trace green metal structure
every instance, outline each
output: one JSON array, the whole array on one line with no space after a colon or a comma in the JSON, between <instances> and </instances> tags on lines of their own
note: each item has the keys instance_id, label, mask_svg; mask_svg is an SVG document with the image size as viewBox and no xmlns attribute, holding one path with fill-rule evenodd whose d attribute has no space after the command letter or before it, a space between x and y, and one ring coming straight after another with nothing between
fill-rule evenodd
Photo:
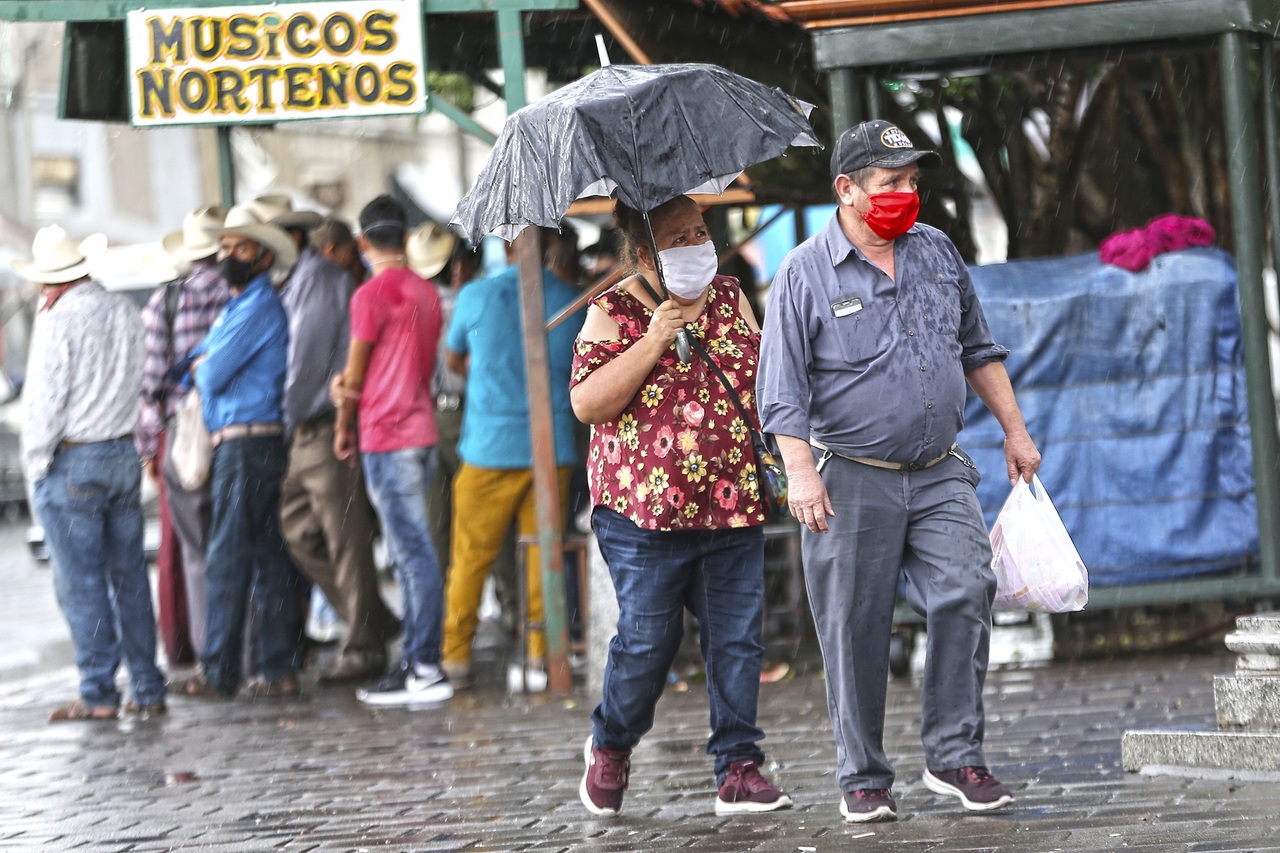
<instances>
[{"instance_id":1,"label":"green metal structure","mask_svg":"<svg viewBox=\"0 0 1280 853\"><path fill-rule=\"evenodd\" d=\"M1172 603L1214 598L1263 600L1280 596L1280 444L1272 382L1263 280L1266 253L1254 77L1250 58L1258 54L1268 190L1267 220L1276 248L1273 257L1280 261L1280 122L1276 110L1274 46L1280 31L1280 0L1113 0L1078 4L815 30L811 36L818 68L828 73L835 127L842 128L879 114L880 80L917 74L974 73L1012 59L1068 51L1095 51L1118 47L1154 52L1173 40L1216 47L1220 62L1228 161L1257 501L1260 554L1258 572L1091 590L1090 607L1102 608Z\"/></svg>"},{"instance_id":2,"label":"green metal structure","mask_svg":"<svg viewBox=\"0 0 1280 853\"><path fill-rule=\"evenodd\" d=\"M549 372L541 288L541 255L533 228L528 230L516 241L521 273L521 311L524 336L544 602L549 688L564 694L571 690L561 542ZM424 15L468 13L490 13L495 16L503 79L504 98L509 114L527 105L525 81L524 12L578 9L578 0L422 0ZM123 21L131 10L144 7L152 10L250 5L229 0L103 0L0 0L0 20L15 22ZM234 205L234 176L229 127L217 127L221 190L226 207ZM455 106L434 95L428 103L469 133L492 143L495 137ZM309 0L273 0L278 3L301 3Z\"/></svg>"}]
</instances>

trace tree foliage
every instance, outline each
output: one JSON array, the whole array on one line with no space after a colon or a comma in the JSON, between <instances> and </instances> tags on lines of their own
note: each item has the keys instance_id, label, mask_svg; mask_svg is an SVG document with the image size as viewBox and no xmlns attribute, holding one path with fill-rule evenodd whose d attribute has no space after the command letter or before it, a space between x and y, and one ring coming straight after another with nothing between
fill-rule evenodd
<instances>
[{"instance_id":1,"label":"tree foliage","mask_svg":"<svg viewBox=\"0 0 1280 853\"><path fill-rule=\"evenodd\" d=\"M920 133L916 117L928 111L947 127L946 115L959 116L959 131L976 156L992 196L1008 227L1008 253L1011 258L1042 257L1095 248L1109 233L1141 226L1159 214L1171 212L1207 219L1218 230L1220 242L1230 245L1230 215L1222 127L1219 74L1215 56L1208 50L1098 58L1072 57L1030 61L1023 68L991 71L980 76L918 80L900 87L890 106L894 119ZM946 133L941 146L949 167L926 185L960 208L949 227L957 244L971 258L972 240L967 230L967 195Z\"/></svg>"}]
</instances>

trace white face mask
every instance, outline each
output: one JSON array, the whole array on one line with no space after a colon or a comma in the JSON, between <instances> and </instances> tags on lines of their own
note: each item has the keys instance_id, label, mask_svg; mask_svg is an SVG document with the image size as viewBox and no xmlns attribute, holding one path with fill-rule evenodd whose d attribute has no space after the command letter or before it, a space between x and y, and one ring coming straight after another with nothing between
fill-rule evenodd
<instances>
[{"instance_id":1,"label":"white face mask","mask_svg":"<svg viewBox=\"0 0 1280 853\"><path fill-rule=\"evenodd\" d=\"M686 300L696 300L707 288L718 269L718 257L713 243L709 240L699 245L670 248L659 252L659 257L662 271L668 291L673 295Z\"/></svg>"}]
</instances>

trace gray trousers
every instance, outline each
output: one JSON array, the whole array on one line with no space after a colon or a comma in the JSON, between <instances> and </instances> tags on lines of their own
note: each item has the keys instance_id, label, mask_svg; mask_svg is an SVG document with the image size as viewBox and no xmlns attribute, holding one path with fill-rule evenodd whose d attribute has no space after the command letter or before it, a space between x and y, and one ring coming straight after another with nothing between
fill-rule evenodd
<instances>
[{"instance_id":1,"label":"gray trousers","mask_svg":"<svg viewBox=\"0 0 1280 853\"><path fill-rule=\"evenodd\" d=\"M206 644L207 586L207 568L206 555L212 515L212 500L209 482L195 490L184 489L172 467L171 454L172 441L167 441L162 466L162 471L173 528L181 549L183 577L187 604L190 644L197 660L203 656Z\"/></svg>"},{"instance_id":2,"label":"gray trousers","mask_svg":"<svg viewBox=\"0 0 1280 853\"><path fill-rule=\"evenodd\" d=\"M900 576L905 576L906 602L927 620L928 644L922 683L922 738L927 768L941 771L969 765L983 765L984 716L982 698L990 640L990 609L996 586L988 535L975 490L981 475L952 456L926 470L908 473L873 467L833 456L821 472L835 512L824 535L801 528L804 575L826 672L829 711L837 748L837 781L842 791L892 787L895 773L882 747L890 638Z\"/></svg>"}]
</instances>

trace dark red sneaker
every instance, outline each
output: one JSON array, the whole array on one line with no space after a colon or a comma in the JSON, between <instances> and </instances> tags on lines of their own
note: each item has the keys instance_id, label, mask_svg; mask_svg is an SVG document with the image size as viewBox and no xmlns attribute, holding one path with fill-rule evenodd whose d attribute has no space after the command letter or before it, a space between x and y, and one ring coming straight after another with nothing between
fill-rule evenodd
<instances>
[{"instance_id":1,"label":"dark red sneaker","mask_svg":"<svg viewBox=\"0 0 1280 853\"><path fill-rule=\"evenodd\" d=\"M594 747L594 737L589 734L584 749L584 759L586 767L580 787L580 799L592 814L609 817L617 815L621 811L624 793L628 784L630 750L617 751Z\"/></svg>"},{"instance_id":2,"label":"dark red sneaker","mask_svg":"<svg viewBox=\"0 0 1280 853\"><path fill-rule=\"evenodd\" d=\"M792 800L788 795L777 788L761 775L757 760L747 759L732 763L723 783L719 789L714 811L718 815L765 812L792 807Z\"/></svg>"},{"instance_id":3,"label":"dark red sneaker","mask_svg":"<svg viewBox=\"0 0 1280 853\"><path fill-rule=\"evenodd\" d=\"M958 797L966 809L976 811L994 810L1011 803L1014 798L1008 788L997 780L985 766L966 766L957 769L944 771L926 770L923 776L924 785L934 793Z\"/></svg>"},{"instance_id":4,"label":"dark red sneaker","mask_svg":"<svg viewBox=\"0 0 1280 853\"><path fill-rule=\"evenodd\" d=\"M888 789L859 789L843 794L840 809L842 815L847 822L878 822L897 820L896 804Z\"/></svg>"}]
</instances>

